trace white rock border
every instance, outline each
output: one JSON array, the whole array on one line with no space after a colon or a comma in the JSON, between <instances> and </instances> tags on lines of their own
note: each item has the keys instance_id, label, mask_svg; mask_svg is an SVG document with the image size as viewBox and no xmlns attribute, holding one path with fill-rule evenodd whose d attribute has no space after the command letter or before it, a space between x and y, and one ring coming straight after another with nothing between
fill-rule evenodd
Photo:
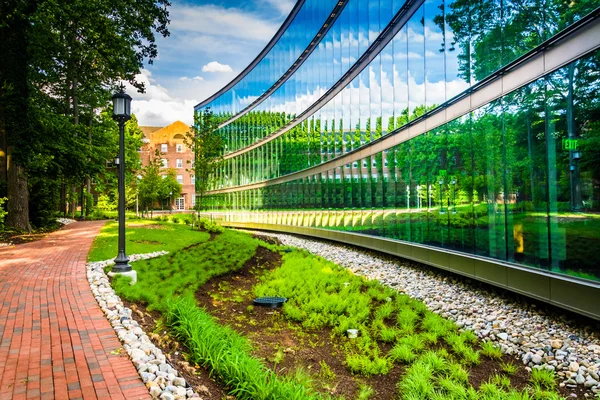
<instances>
[{"instance_id":1,"label":"white rock border","mask_svg":"<svg viewBox=\"0 0 600 400\"><path fill-rule=\"evenodd\" d=\"M64 218L60 217L62 218L57 218L57 222L63 225L68 225L72 223L76 222L76 220L68 218Z\"/></svg>"},{"instance_id":2,"label":"white rock border","mask_svg":"<svg viewBox=\"0 0 600 400\"><path fill-rule=\"evenodd\" d=\"M136 321L132 319L132 310L124 306L120 298L116 295L104 270L106 266L114 265L114 259L97 262L87 263L87 276L93 295L112 326L135 367L153 399L170 400L180 400L200 397L187 383L183 377L167 361L165 356L159 348L154 345ZM164 251L133 255L129 256L131 262L158 257L169 253Z\"/></svg>"},{"instance_id":3,"label":"white rock border","mask_svg":"<svg viewBox=\"0 0 600 400\"><path fill-rule=\"evenodd\" d=\"M514 298L505 297L492 291L478 288L476 284L470 284L463 280L454 278L432 268L418 268L415 263L365 249L361 250L346 245L284 234L262 231L250 231L258 235L275 237L285 245L301 248L331 261L369 279L375 279L388 286L424 302L430 310L453 321L463 330L472 330L481 339L494 342L504 353L519 356L527 369L544 368L556 371L562 387L573 388L584 386L596 395L600 394L600 333L590 326L584 327L573 325L565 318L556 319L557 315L549 315L532 303L515 302Z\"/></svg>"}]
</instances>

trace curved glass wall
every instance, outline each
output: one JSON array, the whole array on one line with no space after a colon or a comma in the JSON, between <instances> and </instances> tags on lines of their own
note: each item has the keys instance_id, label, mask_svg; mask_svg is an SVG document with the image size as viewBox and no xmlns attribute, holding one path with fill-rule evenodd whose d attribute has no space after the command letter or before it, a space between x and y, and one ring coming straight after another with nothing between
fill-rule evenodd
<instances>
[{"instance_id":1,"label":"curved glass wall","mask_svg":"<svg viewBox=\"0 0 600 400\"><path fill-rule=\"evenodd\" d=\"M262 188L210 195L205 201L205 207L212 211L228 211L225 215L229 220L313 227L356 232L445 248L592 280L600 281L600 160L600 98L596 95L600 89L600 52L595 52L468 114L414 138L382 151L369 159L356 159L353 163L312 176ZM239 158L253 165L257 174L263 173L276 148L274 143L268 143L250 158ZM307 124L316 131L326 123L315 119ZM240 175L234 164L227 172L232 178ZM329 136L327 149L336 147L335 137Z\"/></svg>"},{"instance_id":2,"label":"curved glass wall","mask_svg":"<svg viewBox=\"0 0 600 400\"><path fill-rule=\"evenodd\" d=\"M427 0L411 19L368 67L325 108L333 109L337 125L341 118L344 122L343 130L354 130L360 125L364 143L370 142L374 134L366 132L367 120L371 120L371 129L375 129L376 118L382 118L382 132L389 132L390 118L394 118L394 126L418 116L458 95L584 16L598 5L591 0L569 4L549 1ZM254 110L220 130L225 139L227 152L239 150L268 136L285 126L297 115L306 110L332 86L360 57L402 5L404 1L374 0L351 0L317 49L290 79ZM310 124L305 129L310 134Z\"/></svg>"},{"instance_id":3,"label":"curved glass wall","mask_svg":"<svg viewBox=\"0 0 600 400\"><path fill-rule=\"evenodd\" d=\"M200 110L210 107L213 112L223 120L227 119L244 108L272 86L298 58L313 39L331 12L338 0L306 0L304 4L290 25L266 56L239 82L233 87L211 102L203 106Z\"/></svg>"},{"instance_id":4,"label":"curved glass wall","mask_svg":"<svg viewBox=\"0 0 600 400\"><path fill-rule=\"evenodd\" d=\"M227 152L236 151L267 136L288 123L312 104L337 82L369 47L398 11L402 3L390 0L350 0L334 24L321 41L315 50L293 75L263 102L247 114L219 130L226 140ZM261 121L269 119L268 124Z\"/></svg>"}]
</instances>

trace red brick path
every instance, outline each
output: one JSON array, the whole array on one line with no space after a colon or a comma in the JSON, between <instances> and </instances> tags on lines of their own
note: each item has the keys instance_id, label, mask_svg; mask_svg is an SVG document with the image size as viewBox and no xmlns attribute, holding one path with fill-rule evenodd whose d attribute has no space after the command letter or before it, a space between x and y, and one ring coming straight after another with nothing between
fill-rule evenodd
<instances>
[{"instance_id":1,"label":"red brick path","mask_svg":"<svg viewBox=\"0 0 600 400\"><path fill-rule=\"evenodd\" d=\"M0 400L15 399L150 399L149 394L125 352L118 354L121 344L92 295L86 276L86 258L93 240L104 222L77 222L49 235L40 241L0 249Z\"/></svg>"}]
</instances>

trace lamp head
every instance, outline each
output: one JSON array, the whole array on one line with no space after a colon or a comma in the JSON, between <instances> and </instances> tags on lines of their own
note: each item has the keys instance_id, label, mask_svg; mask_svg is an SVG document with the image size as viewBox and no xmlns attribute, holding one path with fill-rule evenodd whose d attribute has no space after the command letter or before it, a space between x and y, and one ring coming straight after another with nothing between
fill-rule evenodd
<instances>
[{"instance_id":1,"label":"lamp head","mask_svg":"<svg viewBox=\"0 0 600 400\"><path fill-rule=\"evenodd\" d=\"M124 92L125 88L122 83L119 87L119 91L114 94L112 98L113 102L113 119L119 122L125 122L131 118L131 104L132 98Z\"/></svg>"}]
</instances>

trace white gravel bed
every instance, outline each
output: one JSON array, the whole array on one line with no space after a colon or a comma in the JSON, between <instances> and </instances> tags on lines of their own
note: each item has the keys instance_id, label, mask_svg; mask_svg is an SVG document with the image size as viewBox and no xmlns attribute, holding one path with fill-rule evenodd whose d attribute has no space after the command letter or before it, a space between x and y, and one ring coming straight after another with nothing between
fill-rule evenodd
<instances>
[{"instance_id":1,"label":"white gravel bed","mask_svg":"<svg viewBox=\"0 0 600 400\"><path fill-rule=\"evenodd\" d=\"M74 222L76 222L76 220L68 218L57 218L57 222L63 225L68 225Z\"/></svg>"},{"instance_id":2,"label":"white gravel bed","mask_svg":"<svg viewBox=\"0 0 600 400\"><path fill-rule=\"evenodd\" d=\"M355 248L340 244L276 233L257 231L255 234L276 237L285 245L302 248L331 261L369 279L377 279L382 283L425 303L429 309L455 322L462 329L473 330L481 339L491 341L498 345L504 353L520 357L526 368L546 368L557 372L561 387L574 388L581 385L595 393L600 393L600 333L597 325L584 326L554 312L548 314L533 303L522 302L486 288L479 288L478 284L451 277L448 273L437 272L429 268L420 268L414 263L367 250L359 251ZM592 393L586 392L586 397L591 397Z\"/></svg>"},{"instance_id":3,"label":"white gravel bed","mask_svg":"<svg viewBox=\"0 0 600 400\"><path fill-rule=\"evenodd\" d=\"M180 375L177 370L168 363L165 356L159 348L154 345L136 321L132 319L132 310L124 306L121 300L116 294L110 285L109 279L104 272L105 266L114 265L114 259L104 261L87 263L87 276L92 292L101 308L114 329L142 379L149 391L151 398L165 400L181 400L191 398L200 398ZM129 256L130 262L162 256L169 253L164 251Z\"/></svg>"}]
</instances>

